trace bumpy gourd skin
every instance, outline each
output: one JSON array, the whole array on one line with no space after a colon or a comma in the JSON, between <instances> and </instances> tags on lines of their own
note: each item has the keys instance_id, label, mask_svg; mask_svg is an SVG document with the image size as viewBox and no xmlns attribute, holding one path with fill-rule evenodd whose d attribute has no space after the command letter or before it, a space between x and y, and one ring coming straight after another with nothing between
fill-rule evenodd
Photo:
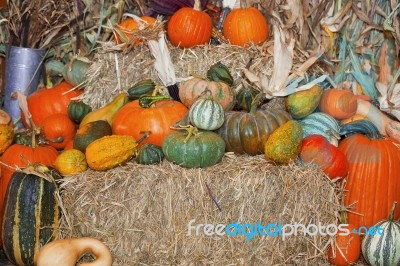
<instances>
[{"instance_id":1,"label":"bumpy gourd skin","mask_svg":"<svg viewBox=\"0 0 400 266\"><path fill-rule=\"evenodd\" d=\"M13 141L14 133L13 126L11 125L4 124L0 124L0 154L1 154L11 145Z\"/></svg>"},{"instance_id":2,"label":"bumpy gourd skin","mask_svg":"<svg viewBox=\"0 0 400 266\"><path fill-rule=\"evenodd\" d=\"M176 132L172 133L165 138L162 146L164 154L167 160L184 167L191 168L201 168L211 166L217 164L223 157L225 150L225 141L218 135L216 133L204 131L188 138L186 142L185 141L187 137L187 132Z\"/></svg>"},{"instance_id":3,"label":"bumpy gourd skin","mask_svg":"<svg viewBox=\"0 0 400 266\"><path fill-rule=\"evenodd\" d=\"M89 167L94 170L100 171L104 171L115 167L127 161L133 157L136 151L137 143L135 139L131 136L117 135L113 135L109 136L106 136L96 140L90 144L86 149L86 159Z\"/></svg>"},{"instance_id":4,"label":"bumpy gourd skin","mask_svg":"<svg viewBox=\"0 0 400 266\"><path fill-rule=\"evenodd\" d=\"M290 120L284 124L272 133L269 138L265 144L265 156L267 160L271 160L279 164L286 164L290 162L290 160L295 159L299 153L301 148L302 136L303 135L301 126L298 122L294 120Z\"/></svg>"}]
</instances>

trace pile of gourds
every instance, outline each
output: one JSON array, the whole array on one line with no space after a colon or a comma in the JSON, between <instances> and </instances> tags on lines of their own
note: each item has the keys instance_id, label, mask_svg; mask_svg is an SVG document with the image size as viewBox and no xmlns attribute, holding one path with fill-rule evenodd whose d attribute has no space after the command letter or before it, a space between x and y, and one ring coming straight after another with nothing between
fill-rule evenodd
<instances>
[{"instance_id":1,"label":"pile of gourds","mask_svg":"<svg viewBox=\"0 0 400 266\"><path fill-rule=\"evenodd\" d=\"M53 87L40 89L26 99L28 112L21 118L28 130L15 133L7 113L0 112L0 151L1 156L0 206L4 204L5 213L1 213L4 249L9 259L20 266L36 262L40 246L53 239L60 215L57 200L52 196L57 189L57 180L65 176L84 172L89 168L96 171L106 171L134 160L140 164L158 164L165 159L180 166L190 168L211 166L220 162L225 152L229 152L251 156L263 154L267 161L277 164L295 163L304 167L318 167L333 181L344 186L344 206L354 205L344 222L356 229L362 226L368 227L391 217L380 225L386 229L384 236L365 237L362 244L365 260L374 265L396 265L400 262L398 240L399 224L393 220L400 218L400 210L392 208L393 202L400 201L400 179L396 176L400 171L400 160L399 141L394 138L400 132L393 132L392 120L376 108L367 96L346 89L326 88L316 85L308 90L291 94L285 99L286 109L262 108L266 100L261 92L247 84L238 90L227 67L219 62L209 68L206 78L196 77L179 83L179 102L159 93L159 87L151 80L142 80L118 95L103 107L95 110L83 102L74 100L83 92L66 81L61 82ZM202 4L196 0L194 8L186 7L170 14L167 31L169 41L174 45L185 48L210 42L212 28L210 16L200 10ZM256 8L243 8L232 11L223 24L223 35L233 44L246 46L251 42L257 44L268 40L268 26L265 18ZM361 253L361 241L354 233L342 238L338 235L335 244L328 251L328 259L335 265L350 265L358 260ZM116 27L116 43L139 43L144 41L136 38L134 32L144 28L136 20L128 19ZM31 192L35 195L34 200L23 205L19 205ZM46 226L30 223L36 219L50 222ZM161 10L169 3L162 1L154 1ZM147 17L141 17L151 26L157 20ZM50 208L40 209L43 199ZM17 168L28 168L28 172L15 171ZM26 215L16 223L23 210ZM245 23L239 21L245 17L251 22ZM194 35L192 29L197 27L199 31ZM255 31L254 23L262 27Z\"/></svg>"}]
</instances>

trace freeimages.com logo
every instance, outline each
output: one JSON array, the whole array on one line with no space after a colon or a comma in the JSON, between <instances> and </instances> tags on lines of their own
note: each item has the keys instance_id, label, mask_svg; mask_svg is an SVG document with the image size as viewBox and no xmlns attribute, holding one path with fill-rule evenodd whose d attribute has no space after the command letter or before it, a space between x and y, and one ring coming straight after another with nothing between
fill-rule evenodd
<instances>
[{"instance_id":1,"label":"freeimages.com logo","mask_svg":"<svg viewBox=\"0 0 400 266\"><path fill-rule=\"evenodd\" d=\"M322 225L321 223L304 225L300 223L284 224L282 222L274 223L269 223L264 226L260 220L258 223L252 224L248 223L242 224L238 222L227 224L229 225L221 224L195 224L196 219L192 219L188 224L188 236L194 234L198 237L201 233L207 236L244 236L247 241L252 240L256 235L265 236L280 237L284 240L291 236L314 236L318 234L324 236L346 235L350 234L350 230L348 224L343 224L335 225L337 224ZM373 226L368 228L364 226L357 229L353 229L352 232L357 234L372 235L383 235L383 228Z\"/></svg>"}]
</instances>

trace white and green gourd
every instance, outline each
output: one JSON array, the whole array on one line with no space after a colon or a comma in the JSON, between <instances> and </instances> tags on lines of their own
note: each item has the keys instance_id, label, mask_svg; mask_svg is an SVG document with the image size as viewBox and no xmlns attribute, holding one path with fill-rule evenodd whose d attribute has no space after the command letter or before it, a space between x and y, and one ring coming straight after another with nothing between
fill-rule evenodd
<instances>
[{"instance_id":1,"label":"white and green gourd","mask_svg":"<svg viewBox=\"0 0 400 266\"><path fill-rule=\"evenodd\" d=\"M303 138L313 134L323 135L331 144L337 147L338 145L338 141L340 138L339 132L340 128L339 124L336 119L329 115L321 112L316 112L307 116L303 119L299 121L302 127L303 131Z\"/></svg>"},{"instance_id":2,"label":"white and green gourd","mask_svg":"<svg viewBox=\"0 0 400 266\"><path fill-rule=\"evenodd\" d=\"M207 130L211 131L219 128L223 125L225 113L223 108L221 104L216 101L212 99L211 93L207 93L207 96L204 98L200 98L196 100L189 110L189 118L192 124L199 129Z\"/></svg>"},{"instance_id":3,"label":"white and green gourd","mask_svg":"<svg viewBox=\"0 0 400 266\"><path fill-rule=\"evenodd\" d=\"M394 220L394 213L396 202L393 205L391 212L388 219L380 222L375 225L375 228L378 228L383 233L379 234L369 234L365 236L362 242L362 252L365 259L370 265L375 266L395 266L400 265L400 223Z\"/></svg>"}]
</instances>

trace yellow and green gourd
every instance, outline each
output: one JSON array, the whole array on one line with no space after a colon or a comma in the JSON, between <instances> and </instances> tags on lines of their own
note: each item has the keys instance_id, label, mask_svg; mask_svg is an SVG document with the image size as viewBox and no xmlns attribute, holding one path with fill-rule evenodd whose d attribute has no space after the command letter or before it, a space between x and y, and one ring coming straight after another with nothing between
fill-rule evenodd
<instances>
[{"instance_id":1,"label":"yellow and green gourd","mask_svg":"<svg viewBox=\"0 0 400 266\"><path fill-rule=\"evenodd\" d=\"M313 87L307 90L294 93L290 95L286 98L286 106L287 110L294 119L300 119L305 117L312 113L318 106L323 92L322 88L318 85L314 85Z\"/></svg>"}]
</instances>

